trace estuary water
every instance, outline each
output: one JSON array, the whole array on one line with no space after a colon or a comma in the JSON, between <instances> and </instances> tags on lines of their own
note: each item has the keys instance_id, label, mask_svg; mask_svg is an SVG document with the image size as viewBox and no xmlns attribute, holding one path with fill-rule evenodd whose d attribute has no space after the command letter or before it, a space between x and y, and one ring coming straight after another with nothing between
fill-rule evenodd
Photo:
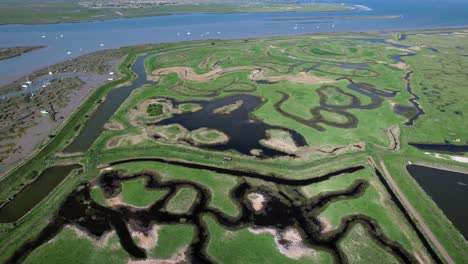
<instances>
[{"instance_id":1,"label":"estuary water","mask_svg":"<svg viewBox=\"0 0 468 264\"><path fill-rule=\"evenodd\" d=\"M408 0L383 1L377 0L357 0L350 3L368 6L371 10L362 10L338 12L320 12L308 13L300 12L276 13L207 14L197 13L193 14L124 19L118 19L103 21L41 25L6 25L0 26L0 47L40 45L48 47L22 56L0 61L0 86L7 84L35 70L88 53L103 49L116 48L131 45L150 43L177 42L204 39L226 39L306 34L325 32L364 31L425 28L458 27L468 25L468 17L465 12L468 8L468 1L454 0L430 0L426 1ZM385 16L387 15L402 15L397 19L344 19L343 16ZM309 18L305 20L292 20L299 18Z\"/></svg>"}]
</instances>

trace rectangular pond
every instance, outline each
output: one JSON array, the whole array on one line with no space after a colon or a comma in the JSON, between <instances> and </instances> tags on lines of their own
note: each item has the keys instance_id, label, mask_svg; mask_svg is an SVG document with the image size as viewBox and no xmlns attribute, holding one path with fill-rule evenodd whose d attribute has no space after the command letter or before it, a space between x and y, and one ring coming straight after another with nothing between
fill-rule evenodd
<instances>
[{"instance_id":1,"label":"rectangular pond","mask_svg":"<svg viewBox=\"0 0 468 264\"><path fill-rule=\"evenodd\" d=\"M468 204L465 202L468 201L468 174L438 169L417 165L408 165L407 170L411 175L440 208L448 218L466 239L468 236Z\"/></svg>"}]
</instances>

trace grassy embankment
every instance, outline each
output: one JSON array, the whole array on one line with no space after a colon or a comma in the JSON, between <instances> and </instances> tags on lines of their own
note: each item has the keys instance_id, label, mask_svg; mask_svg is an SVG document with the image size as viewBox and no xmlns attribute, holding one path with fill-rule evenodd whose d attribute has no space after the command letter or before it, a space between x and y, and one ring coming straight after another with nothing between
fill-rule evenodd
<instances>
[{"instance_id":1,"label":"grassy embankment","mask_svg":"<svg viewBox=\"0 0 468 264\"><path fill-rule=\"evenodd\" d=\"M4 2L0 4L0 24L42 24L89 21L122 18L153 16L174 14L199 13L235 13L258 12L306 12L337 11L350 10L350 6L338 4L310 4L304 5L270 4L247 5L233 4L188 4L178 5L156 6L141 8L91 8L82 6L75 2L16 2L12 3Z\"/></svg>"}]
</instances>

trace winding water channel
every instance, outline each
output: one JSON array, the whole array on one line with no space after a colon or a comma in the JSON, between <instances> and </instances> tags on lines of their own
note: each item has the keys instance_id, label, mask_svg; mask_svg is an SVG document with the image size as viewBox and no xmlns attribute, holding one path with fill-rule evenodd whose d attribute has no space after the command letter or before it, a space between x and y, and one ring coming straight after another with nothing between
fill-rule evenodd
<instances>
[{"instance_id":1,"label":"winding water channel","mask_svg":"<svg viewBox=\"0 0 468 264\"><path fill-rule=\"evenodd\" d=\"M142 178L146 180L146 188L168 190L167 194L147 208L136 208L125 205L110 208L99 205L90 198L90 185L81 185L69 196L55 217L49 224L35 239L25 244L10 258L10 262L20 262L34 250L54 237L67 225L75 226L93 236L98 238L111 231L115 230L123 248L135 259L146 259L146 251L138 246L131 237L130 229L148 234L154 224L178 224L183 219L184 223L193 225L195 229L195 236L188 248L189 259L194 263L215 263L205 250L210 240L209 230L203 220L204 215L211 214L219 224L226 228L265 227L273 228L281 232L290 227L298 228L308 246L317 247L332 253L338 263L346 262L347 257L338 245L355 224L361 224L366 228L374 241L403 263L412 263L416 261L412 254L402 247L399 243L388 238L376 221L363 215L356 215L344 217L342 222L336 230L326 236L322 235L323 226L317 218L321 210L336 199L353 199L363 194L369 184L363 180L357 180L344 189L307 199L294 187L299 182L295 180L284 180L287 195L272 189L268 185L254 186L242 180L230 193L230 199L239 206L241 213L235 217L227 215L218 209L211 207L209 203L211 194L208 188L195 182L185 180L163 181L157 172L144 172L126 176L120 171L111 171L100 176L99 185L109 198L119 194L121 182ZM197 199L189 212L178 214L171 213L163 209L180 188L192 188L197 194ZM267 198L266 213L254 211L246 197L251 192L260 193ZM329 179L330 175L342 177L350 170L362 169L362 165L315 178L304 179L299 186L307 185ZM122 161L113 164L131 163L136 161ZM274 180L274 177L261 178L266 181ZM131 228L127 223L132 222Z\"/></svg>"}]
</instances>

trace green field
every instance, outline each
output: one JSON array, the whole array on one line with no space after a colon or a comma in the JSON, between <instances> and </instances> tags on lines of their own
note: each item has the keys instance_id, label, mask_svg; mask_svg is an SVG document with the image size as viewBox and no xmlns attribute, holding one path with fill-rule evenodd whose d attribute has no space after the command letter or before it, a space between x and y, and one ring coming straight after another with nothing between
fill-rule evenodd
<instances>
[{"instance_id":1,"label":"green field","mask_svg":"<svg viewBox=\"0 0 468 264\"><path fill-rule=\"evenodd\" d=\"M468 30L460 29L450 34L440 34L436 31L411 31L405 40L398 40L403 31L385 37L364 33L303 36L188 43L128 48L129 55L120 68L123 78L98 89L88 98L44 149L36 156L0 181L0 201L4 202L11 198L39 172L51 165L79 163L84 166L83 172L67 178L42 202L17 222L0 224L0 261L5 262L16 256L28 263L84 262L124 263L135 260L181 261L225 263L420 263L448 262L444 250L456 264L467 259L467 243L444 214L408 173L404 167L408 162L428 164L466 172L468 167L465 163L435 158L407 144L412 142L466 144L467 107L463 100L468 79L464 73L468 60L458 52L468 48ZM138 54L151 54L145 62L146 73L152 82L135 90L107 122L118 128L105 130L86 153L58 155L79 131L77 124L84 123L100 100L115 86L136 79L130 68ZM264 127L264 138L246 154L238 145L224 151L219 148L239 138L247 142L249 135L246 126ZM213 123L191 129L197 114L207 109ZM396 190L400 189L430 230L423 227ZM222 122L240 120L236 131L222 131ZM186 128L179 123L157 124L184 116L189 120ZM22 252L28 241L37 242L31 252ZM46 239L40 240L42 230L56 230ZM244 96L223 105L215 105L234 96ZM371 43L364 40L370 38L387 40L381 43ZM416 117L419 107L426 113ZM438 247L428 231L441 243ZM408 47L394 47L393 41ZM277 155L268 156L269 151L279 151ZM403 61L394 60L395 55L402 56ZM390 184L390 178L396 182L397 188Z\"/></svg>"},{"instance_id":2,"label":"green field","mask_svg":"<svg viewBox=\"0 0 468 264\"><path fill-rule=\"evenodd\" d=\"M156 5L148 6L144 8L136 7L130 5L122 7L100 7L81 5L77 2L73 1L55 2L41 1L29 2L4 2L0 3L0 24L38 24L59 23L102 20L121 18L141 17L176 14L199 13L240 13L253 12L257 13L262 12L315 12L351 10L350 6L332 3L322 3L298 5L282 4L259 4L247 5L240 3L221 4L217 3L201 3L169 5Z\"/></svg>"}]
</instances>

